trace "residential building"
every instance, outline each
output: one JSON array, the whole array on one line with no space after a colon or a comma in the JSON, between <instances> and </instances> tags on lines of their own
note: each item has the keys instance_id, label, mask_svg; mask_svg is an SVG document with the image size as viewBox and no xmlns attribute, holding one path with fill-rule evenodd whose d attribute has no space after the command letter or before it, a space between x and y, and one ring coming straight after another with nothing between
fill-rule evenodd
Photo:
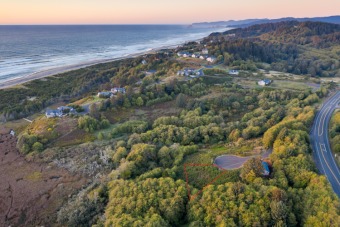
<instances>
[{"instance_id":1,"label":"residential building","mask_svg":"<svg viewBox=\"0 0 340 227\"><path fill-rule=\"evenodd\" d=\"M126 89L125 88L115 87L111 89L111 92L114 94L120 93L125 94L126 93Z\"/></svg>"},{"instance_id":2,"label":"residential building","mask_svg":"<svg viewBox=\"0 0 340 227\"><path fill-rule=\"evenodd\" d=\"M237 70L229 70L229 75L238 75L239 73L239 71Z\"/></svg>"},{"instance_id":3,"label":"residential building","mask_svg":"<svg viewBox=\"0 0 340 227\"><path fill-rule=\"evenodd\" d=\"M268 79L264 79L260 81L258 81L258 85L262 86L266 86L271 84L272 81Z\"/></svg>"},{"instance_id":4,"label":"residential building","mask_svg":"<svg viewBox=\"0 0 340 227\"><path fill-rule=\"evenodd\" d=\"M51 110L52 109L47 109L49 110L46 110L45 114L47 118L58 117L62 117L63 115L62 111L57 109Z\"/></svg>"},{"instance_id":5,"label":"residential building","mask_svg":"<svg viewBox=\"0 0 340 227\"><path fill-rule=\"evenodd\" d=\"M193 58L199 58L200 56L200 54L199 53L195 53L190 56Z\"/></svg>"},{"instance_id":6,"label":"residential building","mask_svg":"<svg viewBox=\"0 0 340 227\"><path fill-rule=\"evenodd\" d=\"M60 110L62 114L72 113L76 113L76 110L72 108L74 107L68 106L60 106L56 109L59 110Z\"/></svg>"},{"instance_id":7,"label":"residential building","mask_svg":"<svg viewBox=\"0 0 340 227\"><path fill-rule=\"evenodd\" d=\"M210 56L206 55L201 55L199 58L203 60L205 60Z\"/></svg>"},{"instance_id":8,"label":"residential building","mask_svg":"<svg viewBox=\"0 0 340 227\"><path fill-rule=\"evenodd\" d=\"M213 63L216 62L217 58L216 60L216 57L212 56L209 56L206 60L209 62Z\"/></svg>"},{"instance_id":9,"label":"residential building","mask_svg":"<svg viewBox=\"0 0 340 227\"><path fill-rule=\"evenodd\" d=\"M189 77L196 76L194 77L202 76L204 75L202 70L198 70L190 68L186 68L188 69L184 69L177 72L177 75L186 76L191 76Z\"/></svg>"},{"instance_id":10,"label":"residential building","mask_svg":"<svg viewBox=\"0 0 340 227\"><path fill-rule=\"evenodd\" d=\"M209 54L209 52L207 48L203 48L205 49L202 49L202 54L205 55Z\"/></svg>"},{"instance_id":11,"label":"residential building","mask_svg":"<svg viewBox=\"0 0 340 227\"><path fill-rule=\"evenodd\" d=\"M113 95L114 94L110 91L105 91L101 92L98 92L97 96L101 98L111 98Z\"/></svg>"},{"instance_id":12,"label":"residential building","mask_svg":"<svg viewBox=\"0 0 340 227\"><path fill-rule=\"evenodd\" d=\"M188 57L192 55L188 52L184 51L181 51L176 54L180 57Z\"/></svg>"}]
</instances>

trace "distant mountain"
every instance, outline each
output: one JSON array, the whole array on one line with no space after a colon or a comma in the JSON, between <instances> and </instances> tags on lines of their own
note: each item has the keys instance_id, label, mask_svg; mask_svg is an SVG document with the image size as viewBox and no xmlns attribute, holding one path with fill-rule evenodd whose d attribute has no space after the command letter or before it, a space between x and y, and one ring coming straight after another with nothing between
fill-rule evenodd
<instances>
[{"instance_id":1,"label":"distant mountain","mask_svg":"<svg viewBox=\"0 0 340 227\"><path fill-rule=\"evenodd\" d=\"M226 31L222 33L213 33L209 36L228 35L232 35L232 37L241 38L260 37L258 36L264 35L262 38L266 37L283 39L281 38L289 37L289 40L295 40L299 43L299 39L304 38L311 36L323 36L319 38L325 39L329 34L336 35L332 42L339 41L340 24L336 24L316 21L305 21L301 22L292 20L289 21L284 21L267 23L257 24L249 26L242 28L237 28Z\"/></svg>"},{"instance_id":2,"label":"distant mountain","mask_svg":"<svg viewBox=\"0 0 340 227\"><path fill-rule=\"evenodd\" d=\"M215 22L211 22L193 23L192 26L197 27L245 27L257 24L269 23L285 21L291 21L293 20L301 22L308 21L314 21L331 23L340 24L340 16L330 16L328 17L322 17L304 18L300 18L288 17L276 19L269 19L265 18L263 19L255 19L237 20L221 21Z\"/></svg>"}]
</instances>

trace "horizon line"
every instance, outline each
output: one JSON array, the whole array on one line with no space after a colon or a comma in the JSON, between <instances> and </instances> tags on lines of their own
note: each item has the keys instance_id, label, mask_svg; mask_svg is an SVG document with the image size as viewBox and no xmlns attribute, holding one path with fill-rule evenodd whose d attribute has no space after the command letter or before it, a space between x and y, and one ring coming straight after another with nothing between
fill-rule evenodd
<instances>
[{"instance_id":1,"label":"horizon line","mask_svg":"<svg viewBox=\"0 0 340 227\"><path fill-rule=\"evenodd\" d=\"M299 19L310 19L317 18L336 17L340 17L340 14L336 15L319 16L305 17L299 17L289 16L270 18L272 17L257 18L253 18L233 19L225 19L210 21L191 22L189 23L139 23L88 23L63 23L57 24L59 23L41 24L0 24L0 26L73 26L86 25L84 26L99 25L181 25L188 26L199 23L210 23L223 22L232 21L253 20L267 20L265 19L271 20L282 19L286 18Z\"/></svg>"}]
</instances>

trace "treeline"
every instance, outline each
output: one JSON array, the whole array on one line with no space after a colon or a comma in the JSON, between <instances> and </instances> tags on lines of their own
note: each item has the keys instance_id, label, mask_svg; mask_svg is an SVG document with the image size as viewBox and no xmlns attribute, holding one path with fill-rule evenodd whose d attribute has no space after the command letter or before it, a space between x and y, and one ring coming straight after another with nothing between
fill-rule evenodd
<instances>
[{"instance_id":1,"label":"treeline","mask_svg":"<svg viewBox=\"0 0 340 227\"><path fill-rule=\"evenodd\" d=\"M330 141L332 149L333 152L340 153L340 112L335 112L335 113L331 120L330 125L330 131L329 133L330 137Z\"/></svg>"},{"instance_id":2,"label":"treeline","mask_svg":"<svg viewBox=\"0 0 340 227\"><path fill-rule=\"evenodd\" d=\"M335 51L340 44L340 26L336 24L323 23L319 22L303 22L290 21L286 22L272 23L256 25L245 28L234 29L223 33L215 33L204 40L212 54L223 58L225 64L236 67L240 69L255 70L251 66L252 62L263 62L271 64L271 69L279 71L297 74L308 74L312 76L336 76L340 75L339 69L340 67L338 60L339 56ZM328 55L331 50L335 50L334 54ZM242 65L239 61L245 61Z\"/></svg>"}]
</instances>

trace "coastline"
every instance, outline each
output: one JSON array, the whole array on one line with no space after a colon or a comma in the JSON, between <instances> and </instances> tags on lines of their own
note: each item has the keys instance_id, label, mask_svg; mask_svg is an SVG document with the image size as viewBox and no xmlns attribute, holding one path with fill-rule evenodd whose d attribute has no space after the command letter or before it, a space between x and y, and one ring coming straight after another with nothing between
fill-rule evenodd
<instances>
[{"instance_id":1,"label":"coastline","mask_svg":"<svg viewBox=\"0 0 340 227\"><path fill-rule=\"evenodd\" d=\"M187 41L183 43L155 48L150 50L131 54L124 56L110 59L94 60L66 66L55 67L53 68L35 72L36 73L29 74L25 76L5 81L0 84L0 90L3 89L11 88L15 86L19 85L35 80L41 79L47 77L53 76L59 74L80 69L85 68L99 64L108 63L125 59L134 58L148 54L154 53L160 50L165 49L174 49L183 45L188 42L202 41L205 37L203 38Z\"/></svg>"},{"instance_id":2,"label":"coastline","mask_svg":"<svg viewBox=\"0 0 340 227\"><path fill-rule=\"evenodd\" d=\"M94 60L66 66L55 67L53 68L40 71L21 77L12 79L4 82L0 84L0 89L4 89L13 87L19 85L35 80L41 79L47 77L53 76L59 74L80 69L85 68L99 64L107 63L126 59L138 57L143 55L152 53L160 49L169 48L165 47L163 48L159 48L144 52L126 55L126 56L109 59L98 60Z\"/></svg>"}]
</instances>

